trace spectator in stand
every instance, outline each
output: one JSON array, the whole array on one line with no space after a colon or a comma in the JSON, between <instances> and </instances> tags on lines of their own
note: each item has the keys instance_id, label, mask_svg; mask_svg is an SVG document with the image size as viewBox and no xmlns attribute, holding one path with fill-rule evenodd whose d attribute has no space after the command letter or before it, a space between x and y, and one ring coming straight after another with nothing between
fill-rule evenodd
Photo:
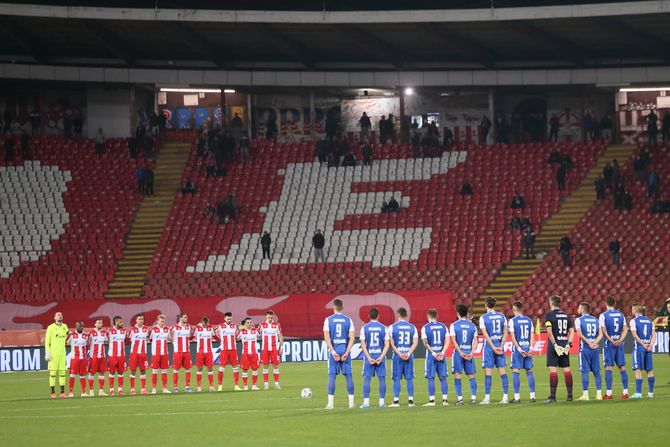
<instances>
[{"instance_id":1,"label":"spectator in stand","mask_svg":"<svg viewBox=\"0 0 670 447\"><path fill-rule=\"evenodd\" d=\"M219 201L216 206L216 214L218 219L218 223L221 224L227 224L228 220L228 215L226 203L225 199L220 201Z\"/></svg>"},{"instance_id":2,"label":"spectator in stand","mask_svg":"<svg viewBox=\"0 0 670 447\"><path fill-rule=\"evenodd\" d=\"M535 256L534 245L535 245L536 235L532 228L533 227L528 227L523 234L523 246L525 249L526 255L526 259L531 259L531 255L534 259Z\"/></svg>"},{"instance_id":3,"label":"spectator in stand","mask_svg":"<svg viewBox=\"0 0 670 447\"><path fill-rule=\"evenodd\" d=\"M72 138L72 135L73 123L71 114L65 113L63 116L62 120L63 130L63 135L64 139L68 140Z\"/></svg>"},{"instance_id":4,"label":"spectator in stand","mask_svg":"<svg viewBox=\"0 0 670 447\"><path fill-rule=\"evenodd\" d=\"M238 212L239 210L237 201L235 197L232 193L229 193L225 200L225 204L227 212L227 214L230 219L234 219L238 216Z\"/></svg>"},{"instance_id":5,"label":"spectator in stand","mask_svg":"<svg viewBox=\"0 0 670 447\"><path fill-rule=\"evenodd\" d=\"M346 167L355 167L356 165L356 161L355 157L352 152L348 152L344 157L343 162L342 160L341 166Z\"/></svg>"},{"instance_id":6,"label":"spectator in stand","mask_svg":"<svg viewBox=\"0 0 670 447\"><path fill-rule=\"evenodd\" d=\"M633 206L633 199L631 193L626 189L624 193L623 202L623 206L625 210L630 211L632 210Z\"/></svg>"},{"instance_id":7,"label":"spectator in stand","mask_svg":"<svg viewBox=\"0 0 670 447\"><path fill-rule=\"evenodd\" d=\"M371 144L366 140L365 139L362 150L363 158L363 164L366 166L371 166L371 164L373 157L373 152Z\"/></svg>"},{"instance_id":8,"label":"spectator in stand","mask_svg":"<svg viewBox=\"0 0 670 447\"><path fill-rule=\"evenodd\" d=\"M137 139L133 136L127 138L127 144L130 158L136 158L138 154L138 146Z\"/></svg>"},{"instance_id":9,"label":"spectator in stand","mask_svg":"<svg viewBox=\"0 0 670 447\"><path fill-rule=\"evenodd\" d=\"M278 128L276 123L276 119L274 115L275 114L272 114L268 116L268 120L266 124L266 137L267 139L276 141L277 140L278 132Z\"/></svg>"},{"instance_id":10,"label":"spectator in stand","mask_svg":"<svg viewBox=\"0 0 670 447\"><path fill-rule=\"evenodd\" d=\"M510 231L514 231L521 230L521 220L518 216L514 216L510 221L509 225L510 227Z\"/></svg>"},{"instance_id":11,"label":"spectator in stand","mask_svg":"<svg viewBox=\"0 0 670 447\"><path fill-rule=\"evenodd\" d=\"M382 115L381 119L380 119L378 124L379 128L379 136L380 140L379 140L381 145L384 145L388 139L388 135L387 131L388 131L387 121L385 115Z\"/></svg>"},{"instance_id":12,"label":"spectator in stand","mask_svg":"<svg viewBox=\"0 0 670 447\"><path fill-rule=\"evenodd\" d=\"M523 232L524 231L531 227L531 223L529 218L528 216L524 216L520 221L520 228Z\"/></svg>"},{"instance_id":13,"label":"spectator in stand","mask_svg":"<svg viewBox=\"0 0 670 447\"><path fill-rule=\"evenodd\" d=\"M196 141L196 145L197 151L196 153L198 157L203 157L206 155L207 149L207 141L208 137L206 129L203 129L198 136Z\"/></svg>"},{"instance_id":14,"label":"spectator in stand","mask_svg":"<svg viewBox=\"0 0 670 447\"><path fill-rule=\"evenodd\" d=\"M95 142L96 152L100 157L104 153L105 137L105 135L102 128L99 128L97 133L95 137Z\"/></svg>"},{"instance_id":15,"label":"spectator in stand","mask_svg":"<svg viewBox=\"0 0 670 447\"><path fill-rule=\"evenodd\" d=\"M412 152L413 158L417 159L417 158L421 157L421 138L420 134L418 130L414 130L412 134L410 141L412 149Z\"/></svg>"},{"instance_id":16,"label":"spectator in stand","mask_svg":"<svg viewBox=\"0 0 670 447\"><path fill-rule=\"evenodd\" d=\"M314 251L314 262L318 264L319 257L325 264L325 259L323 250L325 245L325 239L320 229L317 230L312 239L312 244Z\"/></svg>"},{"instance_id":17,"label":"spectator in stand","mask_svg":"<svg viewBox=\"0 0 670 447\"><path fill-rule=\"evenodd\" d=\"M598 141L602 140L601 123L600 119L599 121L594 115L592 125L592 137L593 141Z\"/></svg>"},{"instance_id":18,"label":"spectator in stand","mask_svg":"<svg viewBox=\"0 0 670 447\"><path fill-rule=\"evenodd\" d=\"M242 120L237 113L232 117L230 125L231 125L232 136L235 142L235 146L239 146L242 133L243 124Z\"/></svg>"},{"instance_id":19,"label":"spectator in stand","mask_svg":"<svg viewBox=\"0 0 670 447\"><path fill-rule=\"evenodd\" d=\"M647 117L647 134L649 143L649 147L656 147L658 143L657 138L658 129L657 124L658 118L655 112L652 110Z\"/></svg>"},{"instance_id":20,"label":"spectator in stand","mask_svg":"<svg viewBox=\"0 0 670 447\"><path fill-rule=\"evenodd\" d=\"M485 115L484 115L480 123L480 128L479 143L483 145L487 144L488 135L492 126L492 124L489 118Z\"/></svg>"},{"instance_id":21,"label":"spectator in stand","mask_svg":"<svg viewBox=\"0 0 670 447\"><path fill-rule=\"evenodd\" d=\"M496 141L499 144L506 144L509 142L508 135L508 125L506 120L503 116L499 115L496 119L495 127Z\"/></svg>"},{"instance_id":22,"label":"spectator in stand","mask_svg":"<svg viewBox=\"0 0 670 447\"><path fill-rule=\"evenodd\" d=\"M612 189L613 184L612 186L613 167L611 163L607 162L603 169L603 176L606 188Z\"/></svg>"},{"instance_id":23,"label":"spectator in stand","mask_svg":"<svg viewBox=\"0 0 670 447\"><path fill-rule=\"evenodd\" d=\"M390 141L390 143L394 143L396 139L395 136L395 127L394 118L392 114L389 114L386 121L387 131L387 136Z\"/></svg>"},{"instance_id":24,"label":"spectator in stand","mask_svg":"<svg viewBox=\"0 0 670 447\"><path fill-rule=\"evenodd\" d=\"M613 124L612 119L609 113L603 116L600 122L600 127L602 134L602 138L607 141L612 141L612 128Z\"/></svg>"},{"instance_id":25,"label":"spectator in stand","mask_svg":"<svg viewBox=\"0 0 670 447\"><path fill-rule=\"evenodd\" d=\"M250 160L249 149L249 138L246 132L241 135L239 144L240 150L240 158L244 164L248 164Z\"/></svg>"},{"instance_id":26,"label":"spectator in stand","mask_svg":"<svg viewBox=\"0 0 670 447\"><path fill-rule=\"evenodd\" d=\"M514 196L510 205L511 210L512 209L524 209L525 207L525 202L523 197L517 192L516 192Z\"/></svg>"},{"instance_id":27,"label":"spectator in stand","mask_svg":"<svg viewBox=\"0 0 670 447\"><path fill-rule=\"evenodd\" d=\"M145 172L144 168L140 165L138 165L135 172L135 177L137 181L137 185L138 191L140 194L145 195Z\"/></svg>"},{"instance_id":28,"label":"spectator in stand","mask_svg":"<svg viewBox=\"0 0 670 447\"><path fill-rule=\"evenodd\" d=\"M393 196L392 196L388 202L387 207L388 212L391 213L396 213L400 211L400 207L399 204Z\"/></svg>"},{"instance_id":29,"label":"spectator in stand","mask_svg":"<svg viewBox=\"0 0 670 447\"><path fill-rule=\"evenodd\" d=\"M154 172L152 168L148 167L147 167L144 174L145 180L145 194L148 196L152 196L154 193Z\"/></svg>"},{"instance_id":30,"label":"spectator in stand","mask_svg":"<svg viewBox=\"0 0 670 447\"><path fill-rule=\"evenodd\" d=\"M452 130L450 128L446 127L444 131L443 144L446 148L454 144L454 139Z\"/></svg>"},{"instance_id":31,"label":"spectator in stand","mask_svg":"<svg viewBox=\"0 0 670 447\"><path fill-rule=\"evenodd\" d=\"M9 108L6 108L2 116L3 120L3 127L2 132L3 134L7 134L7 132L11 131L12 114Z\"/></svg>"},{"instance_id":32,"label":"spectator in stand","mask_svg":"<svg viewBox=\"0 0 670 447\"><path fill-rule=\"evenodd\" d=\"M11 131L5 131L4 152L4 159L6 162L14 160L14 152L15 142Z\"/></svg>"},{"instance_id":33,"label":"spectator in stand","mask_svg":"<svg viewBox=\"0 0 670 447\"><path fill-rule=\"evenodd\" d=\"M21 156L23 160L28 160L30 159L29 148L29 142L30 138L27 131L23 128L21 130L20 142L21 150Z\"/></svg>"},{"instance_id":34,"label":"spectator in stand","mask_svg":"<svg viewBox=\"0 0 670 447\"><path fill-rule=\"evenodd\" d=\"M181 191L183 195L187 194L191 194L191 195L195 194L196 190L195 186L191 179L187 179L183 185L181 189Z\"/></svg>"},{"instance_id":35,"label":"spectator in stand","mask_svg":"<svg viewBox=\"0 0 670 447\"><path fill-rule=\"evenodd\" d=\"M225 131L222 143L223 155L226 161L232 161L235 150L236 144L234 139L232 136L230 131Z\"/></svg>"},{"instance_id":36,"label":"spectator in stand","mask_svg":"<svg viewBox=\"0 0 670 447\"><path fill-rule=\"evenodd\" d=\"M371 120L364 111L360 119L359 118L360 132L359 139L362 141L369 141L371 134Z\"/></svg>"},{"instance_id":37,"label":"spectator in stand","mask_svg":"<svg viewBox=\"0 0 670 447\"><path fill-rule=\"evenodd\" d=\"M560 241L559 249L564 267L569 267L571 263L571 259L570 252L574 247L570 239L565 235Z\"/></svg>"},{"instance_id":38,"label":"spectator in stand","mask_svg":"<svg viewBox=\"0 0 670 447\"><path fill-rule=\"evenodd\" d=\"M327 140L325 139L321 139L317 144L316 148L318 160L321 163L327 162L330 146Z\"/></svg>"},{"instance_id":39,"label":"spectator in stand","mask_svg":"<svg viewBox=\"0 0 670 447\"><path fill-rule=\"evenodd\" d=\"M84 121L83 116L80 111L76 111L73 116L72 123L74 135L77 138L82 138L83 136L83 127Z\"/></svg>"},{"instance_id":40,"label":"spectator in stand","mask_svg":"<svg viewBox=\"0 0 670 447\"><path fill-rule=\"evenodd\" d=\"M271 238L268 232L266 231L265 230L260 240L260 242L262 250L262 259L271 259L271 250L270 252L271 244Z\"/></svg>"},{"instance_id":41,"label":"spectator in stand","mask_svg":"<svg viewBox=\"0 0 670 447\"><path fill-rule=\"evenodd\" d=\"M614 195L614 209L620 211L618 212L623 212L624 202L625 190L624 186L620 184L616 187Z\"/></svg>"},{"instance_id":42,"label":"spectator in stand","mask_svg":"<svg viewBox=\"0 0 670 447\"><path fill-rule=\"evenodd\" d=\"M649 175L647 181L647 197L658 197L660 190L660 178L658 173L654 169Z\"/></svg>"},{"instance_id":43,"label":"spectator in stand","mask_svg":"<svg viewBox=\"0 0 670 447\"><path fill-rule=\"evenodd\" d=\"M165 138L167 123L167 118L165 114L161 111L160 110L158 119L159 133L161 140L164 140Z\"/></svg>"},{"instance_id":44,"label":"spectator in stand","mask_svg":"<svg viewBox=\"0 0 670 447\"><path fill-rule=\"evenodd\" d=\"M154 135L157 136L159 135L158 129L159 123L159 118L155 111L152 111L149 117L149 132Z\"/></svg>"},{"instance_id":45,"label":"spectator in stand","mask_svg":"<svg viewBox=\"0 0 670 447\"><path fill-rule=\"evenodd\" d=\"M663 142L666 143L670 142L670 112L666 111L665 112L662 119L662 126L661 124Z\"/></svg>"},{"instance_id":46,"label":"spectator in stand","mask_svg":"<svg viewBox=\"0 0 670 447\"><path fill-rule=\"evenodd\" d=\"M637 181L641 184L644 180L645 176L645 165L644 160L641 154L639 154L635 157L634 161L633 166Z\"/></svg>"},{"instance_id":47,"label":"spectator in stand","mask_svg":"<svg viewBox=\"0 0 670 447\"><path fill-rule=\"evenodd\" d=\"M621 170L618 161L615 159L612 164L612 175L611 180L612 184L612 188L616 189L622 181Z\"/></svg>"},{"instance_id":48,"label":"spectator in stand","mask_svg":"<svg viewBox=\"0 0 670 447\"><path fill-rule=\"evenodd\" d=\"M595 188L598 201L599 200L603 200L605 197L605 180L603 176L601 174L595 181Z\"/></svg>"},{"instance_id":49,"label":"spectator in stand","mask_svg":"<svg viewBox=\"0 0 670 447\"><path fill-rule=\"evenodd\" d=\"M611 253L613 265L618 266L620 265L620 253L621 247L620 243L618 239L615 234L615 238L609 243L609 252Z\"/></svg>"},{"instance_id":50,"label":"spectator in stand","mask_svg":"<svg viewBox=\"0 0 670 447\"><path fill-rule=\"evenodd\" d=\"M558 169L556 175L557 184L559 191L563 191L565 188L566 173L566 169L565 166L561 165Z\"/></svg>"},{"instance_id":51,"label":"spectator in stand","mask_svg":"<svg viewBox=\"0 0 670 447\"><path fill-rule=\"evenodd\" d=\"M31 127L31 131L32 135L39 135L41 130L41 113L37 109L33 109L29 114L28 119Z\"/></svg>"},{"instance_id":52,"label":"spectator in stand","mask_svg":"<svg viewBox=\"0 0 670 447\"><path fill-rule=\"evenodd\" d=\"M551 117L549 121L550 132L549 133L549 141L557 142L560 124L558 116L554 113Z\"/></svg>"},{"instance_id":53,"label":"spectator in stand","mask_svg":"<svg viewBox=\"0 0 670 447\"><path fill-rule=\"evenodd\" d=\"M587 111L583 119L583 123L584 141L588 141L590 139L594 140L593 139L593 120L594 122L592 115Z\"/></svg>"},{"instance_id":54,"label":"spectator in stand","mask_svg":"<svg viewBox=\"0 0 670 447\"><path fill-rule=\"evenodd\" d=\"M460 191L460 195L465 196L471 196L473 193L473 189L470 183L466 180L465 180L462 184Z\"/></svg>"}]
</instances>

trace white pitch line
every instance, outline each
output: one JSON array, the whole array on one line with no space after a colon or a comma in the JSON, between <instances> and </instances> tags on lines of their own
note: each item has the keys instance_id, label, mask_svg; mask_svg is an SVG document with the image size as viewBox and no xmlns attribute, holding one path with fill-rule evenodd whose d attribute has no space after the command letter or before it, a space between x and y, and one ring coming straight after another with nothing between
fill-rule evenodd
<instances>
[{"instance_id":1,"label":"white pitch line","mask_svg":"<svg viewBox=\"0 0 670 447\"><path fill-rule=\"evenodd\" d=\"M118 414L114 413L98 414L73 414L49 415L39 416L39 418L60 419L64 419L92 417L128 417L151 416L174 416L197 415L241 414L254 413L273 413L280 412L284 413L297 412L306 412L323 411L323 408L295 408L291 409L281 408L276 409L264 409L232 410L203 411L189 412L154 412L132 413L126 413ZM34 415L26 415L6 416L0 415L0 420L25 419L35 419Z\"/></svg>"}]
</instances>

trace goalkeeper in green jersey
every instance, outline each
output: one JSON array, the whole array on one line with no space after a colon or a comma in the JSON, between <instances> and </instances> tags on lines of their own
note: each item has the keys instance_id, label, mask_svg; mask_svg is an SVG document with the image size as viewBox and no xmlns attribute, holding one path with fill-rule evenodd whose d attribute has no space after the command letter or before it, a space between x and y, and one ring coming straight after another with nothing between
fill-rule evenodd
<instances>
[{"instance_id":1,"label":"goalkeeper in green jersey","mask_svg":"<svg viewBox=\"0 0 670 447\"><path fill-rule=\"evenodd\" d=\"M55 390L56 380L56 376L59 376L60 394L61 399L67 397L65 393L66 371L67 373L66 362L66 342L69 332L67 325L63 323L63 316L61 312L54 313L54 323L50 324L47 329L45 339L45 359L48 363L49 376L49 380L51 391L51 398L57 398Z\"/></svg>"}]
</instances>

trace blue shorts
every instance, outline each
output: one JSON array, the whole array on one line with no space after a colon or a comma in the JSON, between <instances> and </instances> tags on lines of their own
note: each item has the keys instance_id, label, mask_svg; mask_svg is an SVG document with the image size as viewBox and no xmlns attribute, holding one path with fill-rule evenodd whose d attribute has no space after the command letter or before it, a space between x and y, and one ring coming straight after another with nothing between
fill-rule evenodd
<instances>
[{"instance_id":1,"label":"blue shorts","mask_svg":"<svg viewBox=\"0 0 670 447\"><path fill-rule=\"evenodd\" d=\"M475 374L476 370L474 358L470 360L466 360L461 357L457 352L454 352L452 356L452 374L461 374L463 373L467 375Z\"/></svg>"},{"instance_id":2,"label":"blue shorts","mask_svg":"<svg viewBox=\"0 0 670 447\"><path fill-rule=\"evenodd\" d=\"M348 356L346 360L342 361L335 361L331 354L329 354L328 359L328 375L336 375L340 374L347 375L352 375L351 356Z\"/></svg>"},{"instance_id":3,"label":"blue shorts","mask_svg":"<svg viewBox=\"0 0 670 447\"><path fill-rule=\"evenodd\" d=\"M511 354L511 358L510 360L512 369L518 369L531 370L533 367L533 357L526 357L522 356L520 352L515 351Z\"/></svg>"},{"instance_id":4,"label":"blue shorts","mask_svg":"<svg viewBox=\"0 0 670 447\"><path fill-rule=\"evenodd\" d=\"M447 364L446 357L441 360L443 361L439 361L432 355L428 351L425 363L425 378L432 379L436 376L439 377L448 377L447 368Z\"/></svg>"},{"instance_id":5,"label":"blue shorts","mask_svg":"<svg viewBox=\"0 0 670 447\"><path fill-rule=\"evenodd\" d=\"M492 348L488 344L483 348L482 359L482 368L504 368L506 365L506 357L503 352L503 354L495 354Z\"/></svg>"},{"instance_id":6,"label":"blue shorts","mask_svg":"<svg viewBox=\"0 0 670 447\"><path fill-rule=\"evenodd\" d=\"M370 365L366 359L364 359L363 364L362 375L365 377L386 377L386 358L378 365Z\"/></svg>"},{"instance_id":7,"label":"blue shorts","mask_svg":"<svg viewBox=\"0 0 670 447\"><path fill-rule=\"evenodd\" d=\"M632 370L640 370L649 371L653 370L653 356L652 352L649 352L640 345L636 344L633 351L632 356Z\"/></svg>"},{"instance_id":8,"label":"blue shorts","mask_svg":"<svg viewBox=\"0 0 670 447\"><path fill-rule=\"evenodd\" d=\"M621 367L626 365L624 346L623 342L618 348L609 343L605 343L603 350L603 361L605 367L610 367L614 366Z\"/></svg>"},{"instance_id":9,"label":"blue shorts","mask_svg":"<svg viewBox=\"0 0 670 447\"><path fill-rule=\"evenodd\" d=\"M392 359L392 380L399 380L403 378L406 380L412 380L414 377L414 370L413 355L407 360L402 360L398 355L394 355Z\"/></svg>"},{"instance_id":10,"label":"blue shorts","mask_svg":"<svg viewBox=\"0 0 670 447\"><path fill-rule=\"evenodd\" d=\"M593 372L600 372L600 367L599 354L598 350L586 347L579 351L579 368L580 372L584 373Z\"/></svg>"}]
</instances>

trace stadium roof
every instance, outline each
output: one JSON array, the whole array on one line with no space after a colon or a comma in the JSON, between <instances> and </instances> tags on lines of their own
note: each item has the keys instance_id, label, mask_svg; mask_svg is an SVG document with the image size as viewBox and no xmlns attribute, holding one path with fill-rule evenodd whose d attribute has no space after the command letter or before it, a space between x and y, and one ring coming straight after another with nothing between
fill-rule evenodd
<instances>
[{"instance_id":1,"label":"stadium roof","mask_svg":"<svg viewBox=\"0 0 670 447\"><path fill-rule=\"evenodd\" d=\"M446 70L631 67L667 65L670 60L670 0L635 2L609 2L513 1L499 2L467 1L444 2L421 0L410 2L415 9L405 10L392 1L343 2L306 0L295 2L248 1L188 2L189 9L177 9L180 2L158 2L160 9L155 9L155 1L119 1L120 7L105 7L105 1L74 2L44 1L38 6L26 2L0 3L0 62L36 64L119 67L275 70ZM364 2L366 10L352 10L359 5ZM317 10L317 4L326 5L327 10Z\"/></svg>"}]
</instances>

